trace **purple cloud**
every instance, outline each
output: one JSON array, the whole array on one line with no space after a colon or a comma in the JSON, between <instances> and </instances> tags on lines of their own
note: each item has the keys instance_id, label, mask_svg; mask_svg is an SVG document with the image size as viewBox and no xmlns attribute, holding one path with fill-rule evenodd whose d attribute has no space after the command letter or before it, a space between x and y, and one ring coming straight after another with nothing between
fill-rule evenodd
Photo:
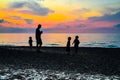
<instances>
[{"instance_id":1,"label":"purple cloud","mask_svg":"<svg viewBox=\"0 0 120 80\"><path fill-rule=\"evenodd\" d=\"M28 3L24 2L17 2L13 3L9 6L12 8L19 8L23 7Z\"/></svg>"},{"instance_id":2,"label":"purple cloud","mask_svg":"<svg viewBox=\"0 0 120 80\"><path fill-rule=\"evenodd\" d=\"M117 28L120 28L120 24L118 24L113 27Z\"/></svg>"},{"instance_id":3,"label":"purple cloud","mask_svg":"<svg viewBox=\"0 0 120 80\"><path fill-rule=\"evenodd\" d=\"M32 24L33 20L31 19L23 19L27 22L25 23Z\"/></svg>"},{"instance_id":4,"label":"purple cloud","mask_svg":"<svg viewBox=\"0 0 120 80\"><path fill-rule=\"evenodd\" d=\"M35 32L35 29L31 28L17 28L9 27L5 27L0 25L0 33L26 33Z\"/></svg>"},{"instance_id":5,"label":"purple cloud","mask_svg":"<svg viewBox=\"0 0 120 80\"><path fill-rule=\"evenodd\" d=\"M12 22L7 21L3 19L0 19L0 23L5 23L12 24Z\"/></svg>"},{"instance_id":6,"label":"purple cloud","mask_svg":"<svg viewBox=\"0 0 120 80\"><path fill-rule=\"evenodd\" d=\"M0 19L0 23L3 23L5 21L2 19Z\"/></svg>"},{"instance_id":7,"label":"purple cloud","mask_svg":"<svg viewBox=\"0 0 120 80\"><path fill-rule=\"evenodd\" d=\"M115 26L108 28L110 27L106 28L94 28L90 30L91 32L100 33L120 33L120 24L118 24L114 25Z\"/></svg>"}]
</instances>

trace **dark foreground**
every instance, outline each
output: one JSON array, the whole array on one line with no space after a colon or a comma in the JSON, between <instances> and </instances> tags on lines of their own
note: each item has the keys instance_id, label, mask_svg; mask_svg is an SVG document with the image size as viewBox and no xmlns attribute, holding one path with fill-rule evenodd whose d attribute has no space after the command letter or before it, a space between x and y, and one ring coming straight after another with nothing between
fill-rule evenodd
<instances>
[{"instance_id":1,"label":"dark foreground","mask_svg":"<svg viewBox=\"0 0 120 80\"><path fill-rule=\"evenodd\" d=\"M77 55L69 55L65 54L65 48L61 47L45 47L40 50L43 52L37 52L35 48L21 47L0 47L0 71L6 67L14 69L14 70L19 69L39 69L46 70L63 71L67 71L71 72L73 71L77 73L84 74L84 73L89 74L101 74L110 76L111 75L115 75L120 76L120 48L79 48L79 51ZM74 54L73 49L72 47L72 52L70 53ZM0 72L0 76L2 73L3 72Z\"/></svg>"}]
</instances>

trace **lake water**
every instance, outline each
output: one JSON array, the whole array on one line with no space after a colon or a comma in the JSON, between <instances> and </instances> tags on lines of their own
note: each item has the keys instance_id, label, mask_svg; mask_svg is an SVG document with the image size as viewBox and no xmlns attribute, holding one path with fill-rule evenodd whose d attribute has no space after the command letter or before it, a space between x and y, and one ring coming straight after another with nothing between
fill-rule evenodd
<instances>
[{"instance_id":1,"label":"lake water","mask_svg":"<svg viewBox=\"0 0 120 80\"><path fill-rule=\"evenodd\" d=\"M79 34L75 33L76 34L70 33L46 33L42 34L43 47L44 46L52 47L52 46L56 47L60 46L58 47L62 47L66 46L67 39L70 35L72 37L71 44L73 41L75 36L78 35L79 37L80 42L81 42L79 46L82 47L98 47L113 48L120 48L120 34L104 33L77 33ZM0 45L4 45L19 46L28 46L28 42L29 36L32 36L33 42L33 46L36 46L35 34L31 33L7 33L3 34L0 34ZM73 46L72 43L71 45Z\"/></svg>"}]
</instances>

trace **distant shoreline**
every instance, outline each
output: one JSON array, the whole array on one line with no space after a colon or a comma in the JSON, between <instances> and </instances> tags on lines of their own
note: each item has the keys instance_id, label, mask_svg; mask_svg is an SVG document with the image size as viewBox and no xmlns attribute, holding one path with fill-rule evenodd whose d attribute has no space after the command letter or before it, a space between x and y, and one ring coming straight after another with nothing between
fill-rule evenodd
<instances>
[{"instance_id":1,"label":"distant shoreline","mask_svg":"<svg viewBox=\"0 0 120 80\"><path fill-rule=\"evenodd\" d=\"M22 46L10 45L0 45L0 47L8 47L21 48L30 48L30 46ZM108 49L120 49L118 46L118 48L114 48L104 47L85 47L82 46L78 48L98 48L103 49L101 48L105 49L103 48ZM42 48L66 48L66 46L42 46ZM34 48L36 48L36 46L31 47ZM73 46L70 48L75 48Z\"/></svg>"}]
</instances>

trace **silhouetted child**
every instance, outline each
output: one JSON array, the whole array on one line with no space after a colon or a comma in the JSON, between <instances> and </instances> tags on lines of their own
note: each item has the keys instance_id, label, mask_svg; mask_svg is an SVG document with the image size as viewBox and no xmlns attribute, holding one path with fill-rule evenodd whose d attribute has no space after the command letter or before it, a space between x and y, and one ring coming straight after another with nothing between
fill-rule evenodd
<instances>
[{"instance_id":1,"label":"silhouetted child","mask_svg":"<svg viewBox=\"0 0 120 80\"><path fill-rule=\"evenodd\" d=\"M29 46L32 47L33 46L32 43L33 42L32 37L29 37Z\"/></svg>"},{"instance_id":2,"label":"silhouetted child","mask_svg":"<svg viewBox=\"0 0 120 80\"><path fill-rule=\"evenodd\" d=\"M75 36L74 42L73 42L75 50L75 54L76 53L78 52L78 48L80 41L78 40L79 36Z\"/></svg>"},{"instance_id":3,"label":"silhouetted child","mask_svg":"<svg viewBox=\"0 0 120 80\"><path fill-rule=\"evenodd\" d=\"M71 37L68 37L67 45L66 46L66 50L67 54L70 54L70 42L71 44L70 40L71 42Z\"/></svg>"}]
</instances>

